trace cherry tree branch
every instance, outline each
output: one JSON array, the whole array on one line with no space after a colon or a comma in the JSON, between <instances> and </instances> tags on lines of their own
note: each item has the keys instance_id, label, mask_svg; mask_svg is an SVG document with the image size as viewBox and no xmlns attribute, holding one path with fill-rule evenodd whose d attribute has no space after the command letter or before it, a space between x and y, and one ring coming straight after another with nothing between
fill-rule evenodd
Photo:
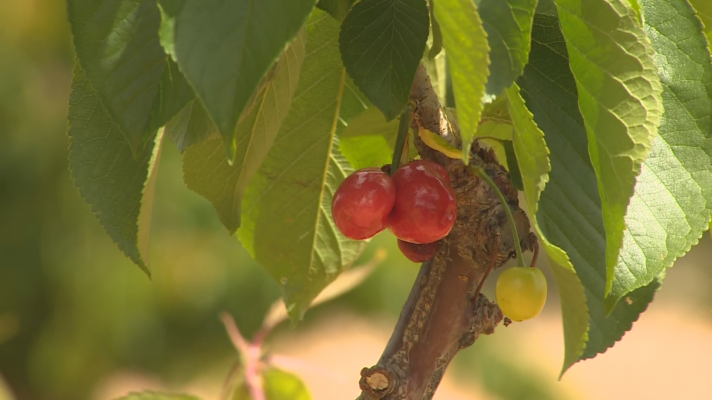
<instances>
[{"instance_id":1,"label":"cherry tree branch","mask_svg":"<svg viewBox=\"0 0 712 400\"><path fill-rule=\"evenodd\" d=\"M537 239L530 231L528 218L518 206L517 191L513 188L508 173L497 161L493 153L473 144L470 163L482 169L502 192L514 218L520 237L514 238L503 206L494 190L483 180L470 173L461 160L451 159L427 146L415 135L415 144L422 158L435 161L446 167L450 175L452 187L458 197L458 216L455 226L449 236L441 240L436 256L422 265L390 339L377 364L362 370L359 385L363 392L358 399L417 400L432 398L450 362L459 351L473 344L480 334L491 334L504 317L497 305L491 302L477 290L490 268L500 267L515 254L515 239L525 251L534 248ZM459 130L455 121L450 121L433 89L422 63L416 74L411 93L411 101L417 105L413 113L413 128L423 127L436 133L456 147L460 145Z\"/></svg>"}]
</instances>

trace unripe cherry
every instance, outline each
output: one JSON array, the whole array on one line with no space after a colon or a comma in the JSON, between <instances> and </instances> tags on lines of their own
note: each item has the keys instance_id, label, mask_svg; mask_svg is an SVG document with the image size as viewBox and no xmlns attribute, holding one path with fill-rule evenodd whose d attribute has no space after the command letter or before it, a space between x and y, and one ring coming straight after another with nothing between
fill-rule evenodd
<instances>
[{"instance_id":1,"label":"unripe cherry","mask_svg":"<svg viewBox=\"0 0 712 400\"><path fill-rule=\"evenodd\" d=\"M514 321L521 321L533 318L541 312L545 304L547 296L547 283L542 271L536 267L510 267L501 273L496 284L496 296L497 302L503 314Z\"/></svg>"},{"instance_id":2,"label":"unripe cherry","mask_svg":"<svg viewBox=\"0 0 712 400\"><path fill-rule=\"evenodd\" d=\"M357 240L363 240L371 237L385 229L388 216L392 209L396 198L395 184L389 175L377 168L367 168L356 171L346 178L335 192L332 204L332 212L334 220L338 228L346 237Z\"/></svg>"},{"instance_id":3,"label":"unripe cherry","mask_svg":"<svg viewBox=\"0 0 712 400\"><path fill-rule=\"evenodd\" d=\"M457 215L457 206L455 193L444 178L441 171L422 161L416 161L407 164L398 169L392 176L396 189L396 201L388 220L388 227L396 237L406 242L422 244L435 242L445 237L451 230L454 225Z\"/></svg>"},{"instance_id":4,"label":"unripe cherry","mask_svg":"<svg viewBox=\"0 0 712 400\"><path fill-rule=\"evenodd\" d=\"M417 263L424 262L434 257L438 249L438 242L423 244L417 244L408 242L398 239L398 246L402 253L410 260Z\"/></svg>"}]
</instances>

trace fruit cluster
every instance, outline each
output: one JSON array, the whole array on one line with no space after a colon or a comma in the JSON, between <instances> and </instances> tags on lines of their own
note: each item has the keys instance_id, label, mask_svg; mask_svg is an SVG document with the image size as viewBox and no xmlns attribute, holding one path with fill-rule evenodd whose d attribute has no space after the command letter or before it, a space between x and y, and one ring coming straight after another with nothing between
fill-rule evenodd
<instances>
[{"instance_id":1,"label":"fruit cluster","mask_svg":"<svg viewBox=\"0 0 712 400\"><path fill-rule=\"evenodd\" d=\"M387 227L397 237L400 250L412 261L423 262L433 257L438 247L436 242L448 235L454 225L457 214L457 205L455 193L450 186L450 179L446 170L440 165L434 162L425 160L416 160L404 165L395 171L392 176L377 168L367 168L357 171L345 179L336 192L332 204L333 218L338 228L346 237L357 240L362 240L372 237Z\"/></svg>"}]
</instances>

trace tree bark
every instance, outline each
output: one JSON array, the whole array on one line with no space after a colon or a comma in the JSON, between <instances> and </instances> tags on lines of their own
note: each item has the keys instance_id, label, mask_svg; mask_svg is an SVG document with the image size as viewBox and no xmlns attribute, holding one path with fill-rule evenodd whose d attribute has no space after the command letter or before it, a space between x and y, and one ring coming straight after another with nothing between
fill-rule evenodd
<instances>
[{"instance_id":1,"label":"tree bark","mask_svg":"<svg viewBox=\"0 0 712 400\"><path fill-rule=\"evenodd\" d=\"M498 307L476 291L490 266L498 268L514 255L514 239L502 205L493 189L469 172L461 160L451 159L424 145L416 133L415 143L422 158L436 161L447 168L458 200L458 217L452 232L440 242L438 251L434 258L423 264L391 337L377 365L362 370L359 384L362 391L360 399L414 400L431 399L447 367L458 351L472 345L480 334L491 334L504 317ZM413 115L412 128L416 131L422 127L438 133L455 146L460 146L458 127L454 121L450 121L433 89L425 69L422 64L417 71L410 97L416 105ZM536 237L531 233L528 218L518 206L517 192L513 187L506 169L500 165L491 151L482 148L475 142L471 149L470 163L483 168L494 181L505 196L515 218L523 251L534 249Z\"/></svg>"}]
</instances>

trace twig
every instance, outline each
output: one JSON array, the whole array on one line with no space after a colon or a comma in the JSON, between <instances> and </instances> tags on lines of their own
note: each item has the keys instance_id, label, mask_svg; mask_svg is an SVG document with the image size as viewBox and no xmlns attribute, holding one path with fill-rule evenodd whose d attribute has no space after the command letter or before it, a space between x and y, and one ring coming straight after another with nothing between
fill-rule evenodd
<instances>
[{"instance_id":1,"label":"twig","mask_svg":"<svg viewBox=\"0 0 712 400\"><path fill-rule=\"evenodd\" d=\"M431 399L449 363L460 350L472 344L480 334L492 333L503 317L497 306L478 293L473 302L472 294L479 290L489 270L500 267L507 260L515 245L521 243L525 249L531 248L531 236L517 237L514 229L507 229L506 210L511 211L519 232L527 233L529 229L528 219L522 210L517 207L517 192L512 186L507 172L497 161L493 153L482 149L475 143L470 150L470 164L486 168L504 190L502 204L483 179L475 179L461 160L454 160L428 147L415 134L414 143L422 158L435 161L447 168L458 200L458 216L452 232L441 241L435 257L422 265L389 341L376 365L362 370L359 385L362 390L360 400L426 400ZM413 128L423 127L438 134L456 148L460 146L456 122L452 124L435 93L422 64L416 73L411 94L411 101L417 106L413 114Z\"/></svg>"},{"instance_id":2,"label":"twig","mask_svg":"<svg viewBox=\"0 0 712 400\"><path fill-rule=\"evenodd\" d=\"M480 281L474 293L473 297L475 306L476 306L479 299L479 295L484 284L490 273L495 265L498 254L499 246L499 237L497 237L495 242L495 246L492 252L492 257L491 255L490 263L484 275Z\"/></svg>"},{"instance_id":3,"label":"twig","mask_svg":"<svg viewBox=\"0 0 712 400\"><path fill-rule=\"evenodd\" d=\"M266 400L262 382L262 378L259 369L260 363L261 347L250 343L243 337L231 315L227 313L223 312L220 317L233 344L243 360L245 365L245 380L253 400Z\"/></svg>"}]
</instances>

